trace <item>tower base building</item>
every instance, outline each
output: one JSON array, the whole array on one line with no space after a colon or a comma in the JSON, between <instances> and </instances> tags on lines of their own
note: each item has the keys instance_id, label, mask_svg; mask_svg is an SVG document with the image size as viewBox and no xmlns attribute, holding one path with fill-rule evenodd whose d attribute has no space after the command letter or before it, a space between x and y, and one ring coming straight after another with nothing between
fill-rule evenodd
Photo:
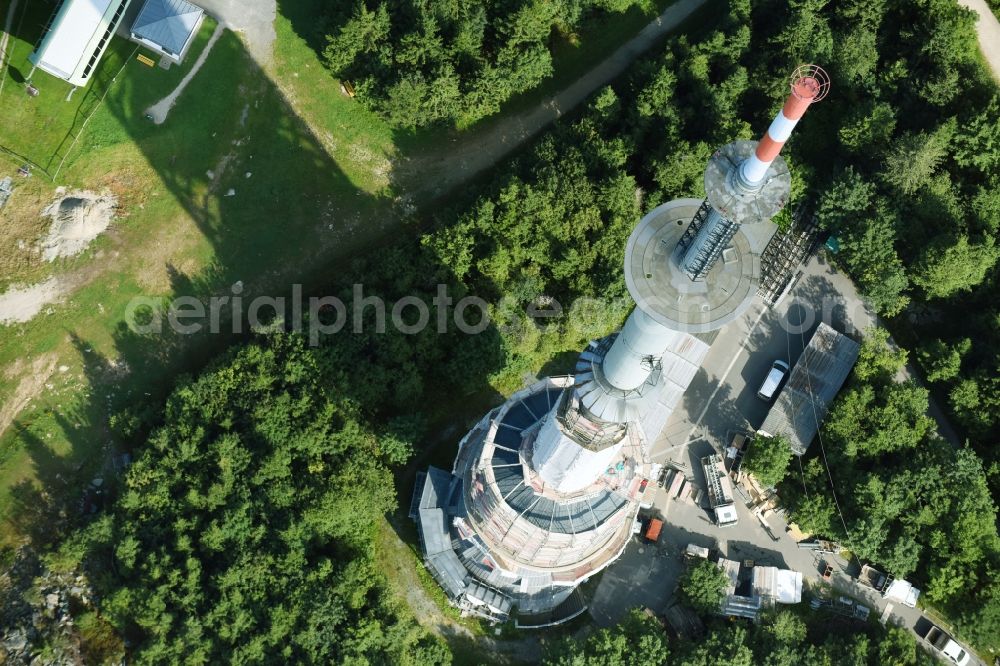
<instances>
[{"instance_id":1,"label":"tower base building","mask_svg":"<svg viewBox=\"0 0 1000 666\"><path fill-rule=\"evenodd\" d=\"M790 96L761 141L736 141L720 148L712 157L705 172L706 199L678 199L656 207L641 220L629 238L625 254L625 280L636 307L618 333L592 343L580 355L573 375L545 378L520 391L489 413L462 439L452 471L431 468L418 477L410 512L417 525L427 566L453 603L465 612L501 622L516 612L519 626L541 627L569 620L585 610L576 587L615 561L628 545L646 486L655 482L649 451L697 372L709 348L707 335L744 314L757 295L761 274L760 256L775 228L769 221L787 202L791 177L779 150L809 105L825 96L830 82L820 67L803 66L793 74Z\"/></svg>"},{"instance_id":2,"label":"tower base building","mask_svg":"<svg viewBox=\"0 0 1000 666\"><path fill-rule=\"evenodd\" d=\"M426 564L454 604L465 611L492 620L505 621L516 607L521 626L542 626L564 622L586 610L575 589L618 558L629 541L647 483L654 483L648 451L700 366L710 345L691 335L668 330L669 346L662 351L656 369L631 391L619 391L604 377L604 362L619 335L594 342L579 356L574 375L545 378L518 392L488 414L462 439L453 469L449 472L433 467L418 476L410 515L417 523ZM620 420L595 422L597 413Z\"/></svg>"}]
</instances>

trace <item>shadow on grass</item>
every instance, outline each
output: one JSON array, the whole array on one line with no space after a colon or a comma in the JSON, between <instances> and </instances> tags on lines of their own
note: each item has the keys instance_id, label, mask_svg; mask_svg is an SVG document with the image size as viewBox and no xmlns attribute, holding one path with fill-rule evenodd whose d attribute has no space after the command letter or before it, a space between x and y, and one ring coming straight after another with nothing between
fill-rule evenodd
<instances>
[{"instance_id":1,"label":"shadow on grass","mask_svg":"<svg viewBox=\"0 0 1000 666\"><path fill-rule=\"evenodd\" d=\"M239 39L228 31L162 126L150 125L134 112L148 104L149 90L129 75L118 82L104 102L107 111L138 147L170 196L181 206L210 244L213 260L204 270L186 271L165 256L163 262L169 285L165 293L146 294L153 299L233 297L237 282L246 305L256 296L291 298L300 285L303 295L336 295L351 307L353 284L363 282L364 296L378 296L390 307L402 297L415 295L430 304L439 284L448 285L456 302L466 288L410 234L400 238L392 200L357 189L267 76L246 53ZM180 376L198 371L227 348L254 338L245 322L238 333L231 324L244 319L230 301L222 310L221 332L182 335L165 326L160 333L138 334L117 310L118 322L112 326L113 352L96 353L94 343L67 332L82 361L86 396L71 408L22 419L14 424L18 444L29 455L35 480L17 485L9 518L14 528L41 548L51 547L113 505L123 469L121 453L142 456L144 439L162 420L163 403ZM422 332L409 336L390 326L384 335L375 331L373 310L368 309L361 335L348 326L314 350L326 370L342 379L348 395L377 427L400 417L419 417L422 432L418 460L434 456L451 459L464 427L501 398L486 381L505 362L499 332L492 326L475 336L459 332L454 325L440 335L433 324ZM149 234L163 233L150 218ZM412 544L413 534L400 534Z\"/></svg>"}]
</instances>

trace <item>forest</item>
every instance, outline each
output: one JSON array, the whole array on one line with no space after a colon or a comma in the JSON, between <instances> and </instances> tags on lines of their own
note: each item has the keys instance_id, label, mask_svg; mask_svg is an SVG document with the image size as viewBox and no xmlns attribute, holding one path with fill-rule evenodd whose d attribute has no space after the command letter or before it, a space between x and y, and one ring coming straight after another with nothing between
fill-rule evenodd
<instances>
[{"instance_id":1,"label":"forest","mask_svg":"<svg viewBox=\"0 0 1000 666\"><path fill-rule=\"evenodd\" d=\"M781 500L802 530L838 539L861 560L874 562L898 577L905 577L923 590L924 600L960 624L964 634L978 646L996 647L1000 619L1000 542L996 528L996 507L987 484L982 462L970 448L956 449L936 434L932 419L927 416L928 391L912 380L901 382L895 379L907 356L906 351L889 348L885 329L870 330L853 375L831 410L801 469L787 458L770 467L771 480L779 479Z\"/></svg>"},{"instance_id":2,"label":"forest","mask_svg":"<svg viewBox=\"0 0 1000 666\"><path fill-rule=\"evenodd\" d=\"M593 117L579 145L594 139L612 171L633 177L646 195L647 206L675 194L696 195L701 189L698 177L706 155L723 140L753 137L750 127L762 127L783 95L784 73L800 62L822 63L833 74L834 96L811 114L786 151L793 162L798 196L806 198L840 247L836 260L849 270L878 313L891 319L892 332L914 351L913 359L976 447L985 455L1000 433L1000 303L994 298L1000 224L1000 98L980 63L973 29L974 15L945 0L877 0L873 2L812 0L737 2L730 6L730 23L693 44L679 39L632 80L644 88L632 104L620 110L611 91L601 97L605 118ZM547 48L554 31L569 31L593 11L625 10L631 3L488 3L460 10L454 3L385 2L340 8L329 15L327 62L334 75L354 81L361 102L403 123L467 122L495 113L503 101L549 76Z\"/></svg>"},{"instance_id":3,"label":"forest","mask_svg":"<svg viewBox=\"0 0 1000 666\"><path fill-rule=\"evenodd\" d=\"M102 613L134 646L140 662L305 661L364 663L447 663L449 651L388 594L372 561L373 525L397 503L391 471L428 446L431 432L497 401L534 373L564 371L583 344L619 326L630 308L620 269L625 241L642 212L674 196L701 196L704 163L716 146L764 128L785 95L788 73L803 60L827 64L837 92L816 109L787 147L796 202L813 202L822 222L841 242L835 260L849 270L967 429L972 446L955 451L938 439L927 420L927 390L892 378L900 362L877 332L822 432L830 469L811 456L800 480L789 470L781 487L797 519L817 532L845 538L855 552L926 584L926 597L951 615L980 648L997 647L1000 625L995 509L984 470L996 469L997 455L990 446L1000 415L995 236L1000 228L1000 132L995 95L977 59L970 15L948 0L732 1L713 26L666 43L477 187L424 216L426 232L358 258L330 289L346 298L354 281L389 301L411 295L431 300L439 283L455 297L473 293L490 301L491 326L479 335L386 332L338 335L311 349L293 333L273 332L232 350L197 377L182 379L163 411L139 410L116 418L121 438L135 446L136 458L110 511L66 538L59 556L83 563L102 592ZM785 615L756 629L712 624L706 639L667 649L673 664L702 664L722 654L733 663L923 663L910 636L897 630L845 640ZM461 59L461 31L443 32L448 49L425 70L420 46L381 19L396 2L332 19L343 60L363 103L390 113L393 104L413 104L414 81ZM494 46L484 61L468 62L463 85L481 85L501 61L517 13L487 7L480 16ZM629 622L622 639L612 630L593 633L593 655L639 644L652 655L666 640L644 621ZM460 86L456 99L429 103L426 121L467 119L496 111ZM538 59L554 19L536 18L523 35ZM579 648L566 643L550 663L593 664ZM365 78L373 58L345 59L381 43L382 70ZM559 304L561 316L539 321L526 315L527 306ZM844 517L830 511L829 476L836 479ZM557 18L570 26L591 7L581 4ZM542 70L506 77L519 87ZM407 44L414 63L392 59Z\"/></svg>"},{"instance_id":4,"label":"forest","mask_svg":"<svg viewBox=\"0 0 1000 666\"><path fill-rule=\"evenodd\" d=\"M127 476L114 508L64 545L64 555L74 552L85 561L92 583L102 596L101 615L132 643L141 663L368 663L375 661L420 665L449 662L447 646L418 625L410 613L385 588L371 548L380 519L396 507L390 466L404 463L413 450L405 428L371 431L336 381L299 337L278 336L233 351L175 390L166 405L162 424L155 430Z\"/></svg>"},{"instance_id":5,"label":"forest","mask_svg":"<svg viewBox=\"0 0 1000 666\"><path fill-rule=\"evenodd\" d=\"M918 648L914 638L906 631L897 627L885 629L876 624L860 632L856 625L842 624L834 618L813 615L811 623L806 621L807 616L783 609L765 616L759 624L750 626L713 619L707 619L707 630L703 635L685 640L667 640L658 621L635 611L615 626L593 632L583 641L570 637L553 645L545 656L545 666L624 666L634 664L658 664L664 666L873 666L933 666L939 662Z\"/></svg>"},{"instance_id":6,"label":"forest","mask_svg":"<svg viewBox=\"0 0 1000 666\"><path fill-rule=\"evenodd\" d=\"M380 0L376 2L333 3L326 19L325 63L336 76L352 83L360 101L399 127L412 128L450 121L464 127L498 112L502 104L516 95L532 89L552 74L551 42L554 34L571 34L585 21L610 12L622 12L635 5L646 7L649 0L563 0L465 3L454 0L419 2L411 0Z\"/></svg>"}]
</instances>

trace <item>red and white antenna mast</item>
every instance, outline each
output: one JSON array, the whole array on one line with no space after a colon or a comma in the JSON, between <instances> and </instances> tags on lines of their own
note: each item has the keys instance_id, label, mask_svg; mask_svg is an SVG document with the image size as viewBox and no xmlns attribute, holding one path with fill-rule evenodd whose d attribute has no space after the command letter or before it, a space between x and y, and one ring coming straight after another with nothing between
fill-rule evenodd
<instances>
[{"instance_id":1,"label":"red and white antenna mast","mask_svg":"<svg viewBox=\"0 0 1000 666\"><path fill-rule=\"evenodd\" d=\"M830 90L830 79L826 72L818 65L800 65L792 75L790 83L791 92L752 155L743 162L739 170L738 181L741 186L752 190L760 186L770 165L778 155L798 122L812 103L822 100Z\"/></svg>"}]
</instances>

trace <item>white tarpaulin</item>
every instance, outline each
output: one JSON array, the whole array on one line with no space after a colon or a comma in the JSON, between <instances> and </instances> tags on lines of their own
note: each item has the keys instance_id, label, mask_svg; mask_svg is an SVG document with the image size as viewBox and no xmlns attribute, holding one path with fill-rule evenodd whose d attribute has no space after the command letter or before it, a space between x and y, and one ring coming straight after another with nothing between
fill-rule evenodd
<instances>
[{"instance_id":1,"label":"white tarpaulin","mask_svg":"<svg viewBox=\"0 0 1000 666\"><path fill-rule=\"evenodd\" d=\"M775 580L776 584L775 595L775 600L779 603L791 604L801 602L802 595L803 577L802 573L789 570L778 570Z\"/></svg>"},{"instance_id":2,"label":"white tarpaulin","mask_svg":"<svg viewBox=\"0 0 1000 666\"><path fill-rule=\"evenodd\" d=\"M592 484L604 475L621 450L625 439L599 451L592 451L582 446L568 436L559 428L557 420L553 414L549 414L535 441L532 460L535 470L549 489L564 493L576 492Z\"/></svg>"},{"instance_id":3,"label":"white tarpaulin","mask_svg":"<svg viewBox=\"0 0 1000 666\"><path fill-rule=\"evenodd\" d=\"M767 597L778 603L791 604L801 602L803 575L799 572L764 566L755 566L753 572L753 584L755 594L763 597Z\"/></svg>"},{"instance_id":4,"label":"white tarpaulin","mask_svg":"<svg viewBox=\"0 0 1000 666\"><path fill-rule=\"evenodd\" d=\"M886 589L883 595L886 599L898 601L911 608L915 607L917 599L920 594L920 590L914 587L908 581L898 579L893 581Z\"/></svg>"},{"instance_id":5,"label":"white tarpaulin","mask_svg":"<svg viewBox=\"0 0 1000 666\"><path fill-rule=\"evenodd\" d=\"M738 521L738 515L734 505L730 504L730 505L721 506L715 508L716 520L719 525L728 525Z\"/></svg>"}]
</instances>

